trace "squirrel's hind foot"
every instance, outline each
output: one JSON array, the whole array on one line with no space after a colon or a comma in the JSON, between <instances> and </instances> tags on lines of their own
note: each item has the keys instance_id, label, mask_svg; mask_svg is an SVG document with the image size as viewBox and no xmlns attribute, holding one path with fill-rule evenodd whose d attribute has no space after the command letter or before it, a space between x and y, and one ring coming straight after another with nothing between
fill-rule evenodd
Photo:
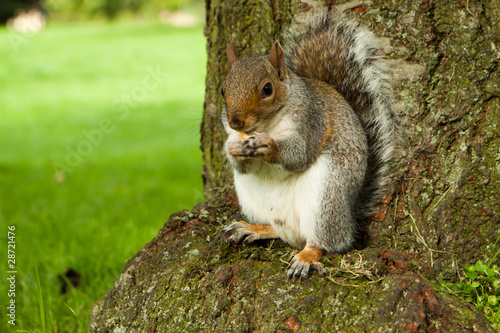
<instances>
[{"instance_id":1,"label":"squirrel's hind foot","mask_svg":"<svg viewBox=\"0 0 500 333\"><path fill-rule=\"evenodd\" d=\"M323 254L323 250L314 246L306 245L305 248L296 255L294 257L289 264L287 274L289 279L297 279L304 280L308 278L310 270L316 270L320 276L326 276L327 272L319 261Z\"/></svg>"},{"instance_id":2,"label":"squirrel's hind foot","mask_svg":"<svg viewBox=\"0 0 500 333\"><path fill-rule=\"evenodd\" d=\"M263 239L278 238L271 226L265 225L255 225L242 221L238 221L231 224L222 229L222 233L228 233L232 232L232 234L227 240L228 243L240 243L243 239L245 243L249 243L259 239Z\"/></svg>"}]
</instances>

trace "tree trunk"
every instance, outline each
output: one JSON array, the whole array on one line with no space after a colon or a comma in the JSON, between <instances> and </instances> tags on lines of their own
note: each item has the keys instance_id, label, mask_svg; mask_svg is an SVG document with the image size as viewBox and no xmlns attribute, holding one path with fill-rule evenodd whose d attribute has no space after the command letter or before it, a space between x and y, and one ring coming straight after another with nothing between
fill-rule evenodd
<instances>
[{"instance_id":1,"label":"tree trunk","mask_svg":"<svg viewBox=\"0 0 500 333\"><path fill-rule=\"evenodd\" d=\"M373 1L369 3L351 2L331 6L362 22L384 39L386 53L394 73L394 85L404 130L394 161L392 190L380 212L366 226L368 247L342 256L333 254L322 259L331 276L322 279L316 275L301 283L286 280L286 265L296 252L280 241L262 242L254 245L228 246L219 231L238 211L237 201L231 188L231 173L223 155L224 132L219 118L222 107L220 87L228 68L224 48L231 41L241 57L266 54L272 44L291 23L296 24L309 11L322 9L320 4L284 0L236 2L206 0L206 28L208 60L205 111L201 127L204 162L203 177L208 201L189 212L182 212L171 217L157 237L127 263L115 286L94 308L90 328L93 332L119 332L130 331L153 332L206 331L235 332L354 332L488 332L492 330L483 315L468 303L440 291L438 279L455 281L459 278L462 264L491 260L498 248L493 245L499 236L500 188L500 69L500 10L498 2L485 0L477 1Z\"/></svg>"}]
</instances>

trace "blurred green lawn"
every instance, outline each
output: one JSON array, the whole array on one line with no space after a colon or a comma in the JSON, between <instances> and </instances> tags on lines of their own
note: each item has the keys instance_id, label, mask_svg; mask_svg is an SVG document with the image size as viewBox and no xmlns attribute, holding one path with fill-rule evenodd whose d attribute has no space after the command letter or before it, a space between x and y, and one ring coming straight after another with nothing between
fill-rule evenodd
<instances>
[{"instance_id":1,"label":"blurred green lawn","mask_svg":"<svg viewBox=\"0 0 500 333\"><path fill-rule=\"evenodd\" d=\"M91 306L112 287L125 262L155 236L171 213L188 208L203 200L200 172L199 131L203 100L206 59L202 28L177 29L152 22L87 22L70 24L54 23L38 34L22 36L3 28L0 33L0 278L6 282L7 262L7 226L16 226L16 330L35 331L80 332L87 332ZM58 276L69 268L75 269L82 276L80 286L61 296ZM8 304L7 283L1 282L0 332L7 325L6 308ZM41 289L37 290L37 269L39 273Z\"/></svg>"}]
</instances>

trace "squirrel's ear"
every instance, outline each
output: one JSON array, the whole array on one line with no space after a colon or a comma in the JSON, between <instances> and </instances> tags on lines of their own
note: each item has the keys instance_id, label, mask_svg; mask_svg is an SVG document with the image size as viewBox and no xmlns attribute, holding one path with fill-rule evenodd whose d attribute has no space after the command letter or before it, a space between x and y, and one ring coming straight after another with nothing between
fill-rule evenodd
<instances>
[{"instance_id":1,"label":"squirrel's ear","mask_svg":"<svg viewBox=\"0 0 500 333\"><path fill-rule=\"evenodd\" d=\"M233 63L237 61L238 59L235 48L233 44L229 44L227 47L227 57L230 67L232 67Z\"/></svg>"},{"instance_id":2,"label":"squirrel's ear","mask_svg":"<svg viewBox=\"0 0 500 333\"><path fill-rule=\"evenodd\" d=\"M282 80L284 79L286 75L286 71L284 59L284 53L281 47L278 43L279 42L275 42L272 47L270 53L269 60L273 66L277 69L278 73L278 77Z\"/></svg>"}]
</instances>

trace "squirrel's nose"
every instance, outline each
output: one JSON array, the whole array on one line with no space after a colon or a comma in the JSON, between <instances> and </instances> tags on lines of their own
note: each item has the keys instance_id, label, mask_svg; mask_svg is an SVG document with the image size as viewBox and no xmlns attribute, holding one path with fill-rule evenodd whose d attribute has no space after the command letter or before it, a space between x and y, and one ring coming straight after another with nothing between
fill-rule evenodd
<instances>
[{"instance_id":1,"label":"squirrel's nose","mask_svg":"<svg viewBox=\"0 0 500 333\"><path fill-rule=\"evenodd\" d=\"M231 128L238 131L242 130L245 126L245 121L241 119L237 116L233 115L230 119L229 124Z\"/></svg>"}]
</instances>

